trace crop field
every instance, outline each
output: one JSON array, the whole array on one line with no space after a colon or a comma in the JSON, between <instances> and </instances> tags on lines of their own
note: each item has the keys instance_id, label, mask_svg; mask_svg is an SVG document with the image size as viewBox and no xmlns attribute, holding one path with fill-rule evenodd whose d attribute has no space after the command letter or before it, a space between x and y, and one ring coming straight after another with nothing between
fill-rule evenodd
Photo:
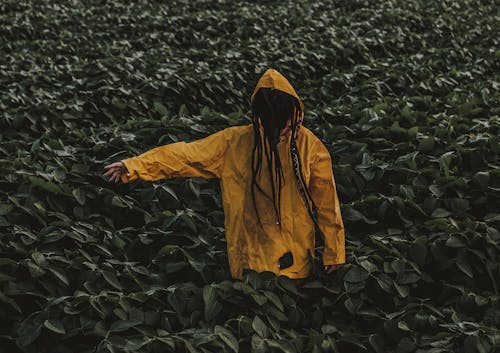
<instances>
[{"instance_id":1,"label":"crop field","mask_svg":"<svg viewBox=\"0 0 500 353\"><path fill-rule=\"evenodd\" d=\"M60 353L171 352L500 353L500 9L497 1L351 0L320 1L144 0L1 0L0 5L0 313L0 352ZM316 273L300 287L287 277L252 271L241 280L230 279L220 187L217 179L179 178L152 182L110 183L104 175L104 166L165 144L202 138L223 128L251 123L250 96L259 78L267 68L275 68L288 78L305 104L305 125L315 133L330 151L346 235L346 262L331 274Z\"/></svg>"}]
</instances>

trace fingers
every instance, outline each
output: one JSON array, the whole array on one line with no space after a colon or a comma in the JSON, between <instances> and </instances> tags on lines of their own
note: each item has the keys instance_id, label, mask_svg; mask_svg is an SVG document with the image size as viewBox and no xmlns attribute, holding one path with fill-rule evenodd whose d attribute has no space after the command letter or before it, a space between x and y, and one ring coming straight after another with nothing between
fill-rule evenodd
<instances>
[{"instance_id":1,"label":"fingers","mask_svg":"<svg viewBox=\"0 0 500 353\"><path fill-rule=\"evenodd\" d=\"M327 271L328 274L332 273L333 271L339 267L338 263L333 265L326 265L324 266L324 270Z\"/></svg>"},{"instance_id":2,"label":"fingers","mask_svg":"<svg viewBox=\"0 0 500 353\"><path fill-rule=\"evenodd\" d=\"M124 166L122 162L118 161L105 166L104 168L108 170L102 175L106 176L110 176L109 181L109 182L113 182L114 181L115 183L119 181L122 173L122 170Z\"/></svg>"},{"instance_id":3,"label":"fingers","mask_svg":"<svg viewBox=\"0 0 500 353\"><path fill-rule=\"evenodd\" d=\"M110 180L110 181L114 180L115 183L119 181L120 179L121 173L118 169L115 173L114 172Z\"/></svg>"},{"instance_id":4,"label":"fingers","mask_svg":"<svg viewBox=\"0 0 500 353\"><path fill-rule=\"evenodd\" d=\"M104 168L106 169L113 168L120 168L122 166L122 162L120 161L116 162L115 162L105 166Z\"/></svg>"},{"instance_id":5,"label":"fingers","mask_svg":"<svg viewBox=\"0 0 500 353\"><path fill-rule=\"evenodd\" d=\"M116 167L118 162L113 162L115 163L112 163L108 165L104 166L105 169L112 168Z\"/></svg>"},{"instance_id":6,"label":"fingers","mask_svg":"<svg viewBox=\"0 0 500 353\"><path fill-rule=\"evenodd\" d=\"M113 167L111 164L110 166L108 166L109 168L110 169L103 174L105 176L109 176L109 182L113 182L114 181L115 183L119 181L122 173L119 165Z\"/></svg>"},{"instance_id":7,"label":"fingers","mask_svg":"<svg viewBox=\"0 0 500 353\"><path fill-rule=\"evenodd\" d=\"M112 174L117 170L115 168L111 168L102 175L106 176Z\"/></svg>"}]
</instances>

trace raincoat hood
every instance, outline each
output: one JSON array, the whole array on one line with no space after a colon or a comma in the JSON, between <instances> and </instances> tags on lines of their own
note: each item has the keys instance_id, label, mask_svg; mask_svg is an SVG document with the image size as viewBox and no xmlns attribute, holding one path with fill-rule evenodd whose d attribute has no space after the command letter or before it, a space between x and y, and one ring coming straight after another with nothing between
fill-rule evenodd
<instances>
[{"instance_id":1,"label":"raincoat hood","mask_svg":"<svg viewBox=\"0 0 500 353\"><path fill-rule=\"evenodd\" d=\"M256 94L260 88L268 88L277 89L293 96L298 99L302 112L299 118L299 125L301 124L303 119L304 113L304 105L302 101L289 81L278 71L272 68L268 68L265 72L260 78L252 94L250 100L252 104Z\"/></svg>"}]
</instances>

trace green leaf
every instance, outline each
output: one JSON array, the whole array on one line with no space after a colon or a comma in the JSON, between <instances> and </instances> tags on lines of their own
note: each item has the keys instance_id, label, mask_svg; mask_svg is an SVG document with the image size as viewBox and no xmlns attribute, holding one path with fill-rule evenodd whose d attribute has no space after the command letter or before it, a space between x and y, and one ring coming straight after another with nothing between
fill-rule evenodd
<instances>
[{"instance_id":1,"label":"green leaf","mask_svg":"<svg viewBox=\"0 0 500 353\"><path fill-rule=\"evenodd\" d=\"M147 344L152 341L152 339L147 337L140 337L136 338L131 338L133 339L126 338L126 343L125 350L129 352L136 351L137 351L141 348Z\"/></svg>"},{"instance_id":2,"label":"green leaf","mask_svg":"<svg viewBox=\"0 0 500 353\"><path fill-rule=\"evenodd\" d=\"M56 277L68 286L69 286L69 280L66 274L62 269L54 268L48 268L48 270L52 272Z\"/></svg>"},{"instance_id":3,"label":"green leaf","mask_svg":"<svg viewBox=\"0 0 500 353\"><path fill-rule=\"evenodd\" d=\"M239 352L239 346L238 341L235 337L229 330L222 326L218 325L216 325L214 329L215 334L219 336L235 353Z\"/></svg>"},{"instance_id":4,"label":"green leaf","mask_svg":"<svg viewBox=\"0 0 500 353\"><path fill-rule=\"evenodd\" d=\"M432 137L427 137L423 139L420 140L417 149L422 152L429 152L433 150L435 145L435 138L431 136Z\"/></svg>"},{"instance_id":5,"label":"green leaf","mask_svg":"<svg viewBox=\"0 0 500 353\"><path fill-rule=\"evenodd\" d=\"M128 208L130 209L134 207L134 205L132 201L128 201L123 198L116 195L114 196L113 196L111 204L114 206L122 208Z\"/></svg>"},{"instance_id":6,"label":"green leaf","mask_svg":"<svg viewBox=\"0 0 500 353\"><path fill-rule=\"evenodd\" d=\"M192 182L194 181L190 179L187 181L189 189L195 194L196 198L199 198L200 196L200 188L199 184Z\"/></svg>"},{"instance_id":7,"label":"green leaf","mask_svg":"<svg viewBox=\"0 0 500 353\"><path fill-rule=\"evenodd\" d=\"M464 352L467 353L477 353L477 344L478 342L477 337L471 335L467 335L464 340Z\"/></svg>"},{"instance_id":8,"label":"green leaf","mask_svg":"<svg viewBox=\"0 0 500 353\"><path fill-rule=\"evenodd\" d=\"M117 277L114 273L109 271L103 270L102 273L105 280L115 288L121 291L123 289Z\"/></svg>"},{"instance_id":9,"label":"green leaf","mask_svg":"<svg viewBox=\"0 0 500 353\"><path fill-rule=\"evenodd\" d=\"M166 185L160 185L159 188L160 188L170 195L176 200L179 201L179 197L178 197L173 189Z\"/></svg>"},{"instance_id":10,"label":"green leaf","mask_svg":"<svg viewBox=\"0 0 500 353\"><path fill-rule=\"evenodd\" d=\"M178 315L181 315L184 311L186 305L186 301L184 297L182 295L179 289L176 289L166 297L169 303L175 311L176 311Z\"/></svg>"},{"instance_id":11,"label":"green leaf","mask_svg":"<svg viewBox=\"0 0 500 353\"><path fill-rule=\"evenodd\" d=\"M169 114L169 112L167 108L161 103L156 101L155 103L154 101L154 106L155 110L163 116L168 116Z\"/></svg>"},{"instance_id":12,"label":"green leaf","mask_svg":"<svg viewBox=\"0 0 500 353\"><path fill-rule=\"evenodd\" d=\"M378 269L378 267L374 264L368 260L365 259L365 260L360 261L360 265L368 272L372 273L377 271Z\"/></svg>"},{"instance_id":13,"label":"green leaf","mask_svg":"<svg viewBox=\"0 0 500 353\"><path fill-rule=\"evenodd\" d=\"M442 218L450 216L452 213L449 211L445 209L441 208L437 208L432 212L431 217L434 218Z\"/></svg>"},{"instance_id":14,"label":"green leaf","mask_svg":"<svg viewBox=\"0 0 500 353\"><path fill-rule=\"evenodd\" d=\"M390 293L392 287L393 281L389 276L384 273L383 273L376 277L376 278L378 285L385 291Z\"/></svg>"},{"instance_id":15,"label":"green leaf","mask_svg":"<svg viewBox=\"0 0 500 353\"><path fill-rule=\"evenodd\" d=\"M468 200L460 198L454 198L449 200L450 208L454 211L458 213L461 213L466 211L470 209L470 204Z\"/></svg>"},{"instance_id":16,"label":"green leaf","mask_svg":"<svg viewBox=\"0 0 500 353\"><path fill-rule=\"evenodd\" d=\"M362 305L363 301L360 299L349 297L344 302L344 304L347 310L352 314L357 314Z\"/></svg>"},{"instance_id":17,"label":"green leaf","mask_svg":"<svg viewBox=\"0 0 500 353\"><path fill-rule=\"evenodd\" d=\"M85 205L86 198L85 193L79 188L75 188L77 189L73 189L72 193L75 198L80 205Z\"/></svg>"},{"instance_id":18,"label":"green leaf","mask_svg":"<svg viewBox=\"0 0 500 353\"><path fill-rule=\"evenodd\" d=\"M28 176L29 180L33 186L39 187L47 191L55 194L59 194L64 193L60 186L51 182L35 176Z\"/></svg>"},{"instance_id":19,"label":"green leaf","mask_svg":"<svg viewBox=\"0 0 500 353\"><path fill-rule=\"evenodd\" d=\"M479 171L481 172L477 172L473 177L473 180L480 186L482 190L486 190L489 184L490 180L490 174L491 173L487 172Z\"/></svg>"},{"instance_id":20,"label":"green leaf","mask_svg":"<svg viewBox=\"0 0 500 353\"><path fill-rule=\"evenodd\" d=\"M460 237L452 235L454 236L452 236L446 240L445 245L449 247L461 248L466 246L466 245Z\"/></svg>"},{"instance_id":21,"label":"green leaf","mask_svg":"<svg viewBox=\"0 0 500 353\"><path fill-rule=\"evenodd\" d=\"M56 333L61 334L67 334L63 325L59 320L53 319L48 319L44 321L44 326L48 329Z\"/></svg>"},{"instance_id":22,"label":"green leaf","mask_svg":"<svg viewBox=\"0 0 500 353\"><path fill-rule=\"evenodd\" d=\"M365 280L369 277L369 272L368 272L361 267L354 264L344 276L344 281L355 283L361 282Z\"/></svg>"},{"instance_id":23,"label":"green leaf","mask_svg":"<svg viewBox=\"0 0 500 353\"><path fill-rule=\"evenodd\" d=\"M274 293L270 291L263 291L263 294L277 307L280 311L284 311L284 307L279 297Z\"/></svg>"},{"instance_id":24,"label":"green leaf","mask_svg":"<svg viewBox=\"0 0 500 353\"><path fill-rule=\"evenodd\" d=\"M171 255L178 249L178 245L165 244L158 252L158 255L163 254Z\"/></svg>"},{"instance_id":25,"label":"green leaf","mask_svg":"<svg viewBox=\"0 0 500 353\"><path fill-rule=\"evenodd\" d=\"M400 284L409 284L418 282L421 278L422 277L418 274L414 272L405 271L405 272L401 274L398 278L397 282Z\"/></svg>"},{"instance_id":26,"label":"green leaf","mask_svg":"<svg viewBox=\"0 0 500 353\"><path fill-rule=\"evenodd\" d=\"M111 332L118 332L125 331L142 323L141 321L135 320L119 320L112 323L109 330Z\"/></svg>"},{"instance_id":27,"label":"green leaf","mask_svg":"<svg viewBox=\"0 0 500 353\"><path fill-rule=\"evenodd\" d=\"M282 352L289 353L297 353L297 351L295 347L292 343L291 341L284 339L267 339L266 342L270 347L274 347L279 348Z\"/></svg>"},{"instance_id":28,"label":"green leaf","mask_svg":"<svg viewBox=\"0 0 500 353\"><path fill-rule=\"evenodd\" d=\"M370 224L374 224L378 222L379 221L374 220L370 220L364 216L361 212L351 207L348 206L343 209L342 214L344 218L350 221L357 221L362 220L366 223Z\"/></svg>"},{"instance_id":29,"label":"green leaf","mask_svg":"<svg viewBox=\"0 0 500 353\"><path fill-rule=\"evenodd\" d=\"M116 235L114 235L111 239L111 243L116 247L121 250L125 247L127 243L123 240L122 240L120 236Z\"/></svg>"},{"instance_id":30,"label":"green leaf","mask_svg":"<svg viewBox=\"0 0 500 353\"><path fill-rule=\"evenodd\" d=\"M250 294L250 295L255 301L260 307L268 301L268 299L265 295L255 292L253 293Z\"/></svg>"},{"instance_id":31,"label":"green leaf","mask_svg":"<svg viewBox=\"0 0 500 353\"><path fill-rule=\"evenodd\" d=\"M0 203L0 216L4 216L8 214L14 207L12 204Z\"/></svg>"},{"instance_id":32,"label":"green leaf","mask_svg":"<svg viewBox=\"0 0 500 353\"><path fill-rule=\"evenodd\" d=\"M35 278L39 278L45 275L46 271L37 265L32 261L28 261L27 264L31 277Z\"/></svg>"},{"instance_id":33,"label":"green leaf","mask_svg":"<svg viewBox=\"0 0 500 353\"><path fill-rule=\"evenodd\" d=\"M203 298L205 306L205 310L204 311L205 315L205 319L208 323L215 318L219 313L222 309L222 305L217 301L217 297L216 288L211 284L209 285L205 285L203 289Z\"/></svg>"},{"instance_id":34,"label":"green leaf","mask_svg":"<svg viewBox=\"0 0 500 353\"><path fill-rule=\"evenodd\" d=\"M267 326L261 318L257 315L256 314L252 322L252 327L255 332L262 338L267 338L269 331L268 333L268 328Z\"/></svg>"},{"instance_id":35,"label":"green leaf","mask_svg":"<svg viewBox=\"0 0 500 353\"><path fill-rule=\"evenodd\" d=\"M269 348L267 344L265 339L263 339L256 334L254 334L251 339L252 353L267 353Z\"/></svg>"},{"instance_id":36,"label":"green leaf","mask_svg":"<svg viewBox=\"0 0 500 353\"><path fill-rule=\"evenodd\" d=\"M335 325L326 324L321 326L321 332L326 335L334 333L339 331L338 330L337 327L333 326Z\"/></svg>"},{"instance_id":37,"label":"green leaf","mask_svg":"<svg viewBox=\"0 0 500 353\"><path fill-rule=\"evenodd\" d=\"M427 253L427 250L425 246L419 243L415 242L413 242L409 250L409 258L420 266L424 266L426 257Z\"/></svg>"},{"instance_id":38,"label":"green leaf","mask_svg":"<svg viewBox=\"0 0 500 353\"><path fill-rule=\"evenodd\" d=\"M24 321L18 329L17 334L19 338L20 346L25 347L33 343L37 339L41 332L41 326L33 322L29 318Z\"/></svg>"},{"instance_id":39,"label":"green leaf","mask_svg":"<svg viewBox=\"0 0 500 353\"><path fill-rule=\"evenodd\" d=\"M0 292L0 301L1 301L10 305L11 306L20 314L22 313L22 309L19 306L13 299L8 297L1 291ZM13 277L12 279L14 279Z\"/></svg>"},{"instance_id":40,"label":"green leaf","mask_svg":"<svg viewBox=\"0 0 500 353\"><path fill-rule=\"evenodd\" d=\"M367 347L362 344L360 338L352 335L347 335L337 339L337 342L347 342L353 345L363 349L364 351L368 351Z\"/></svg>"},{"instance_id":41,"label":"green leaf","mask_svg":"<svg viewBox=\"0 0 500 353\"><path fill-rule=\"evenodd\" d=\"M30 255L37 264L38 265L44 268L46 268L47 262L44 254L43 254L39 252L35 252Z\"/></svg>"},{"instance_id":42,"label":"green leaf","mask_svg":"<svg viewBox=\"0 0 500 353\"><path fill-rule=\"evenodd\" d=\"M384 340L382 336L378 334L370 334L368 338L368 340L370 344L376 353L383 353L384 351Z\"/></svg>"},{"instance_id":43,"label":"green leaf","mask_svg":"<svg viewBox=\"0 0 500 353\"><path fill-rule=\"evenodd\" d=\"M484 216L484 221L487 223L495 222L499 222L500 220L500 214L496 213L489 213Z\"/></svg>"},{"instance_id":44,"label":"green leaf","mask_svg":"<svg viewBox=\"0 0 500 353\"><path fill-rule=\"evenodd\" d=\"M101 320L97 322L94 327L92 333L100 337L104 337L106 336L108 331L105 323L103 323L105 322Z\"/></svg>"},{"instance_id":45,"label":"green leaf","mask_svg":"<svg viewBox=\"0 0 500 353\"><path fill-rule=\"evenodd\" d=\"M411 338L404 336L399 342L397 346L396 352L399 353L409 353L414 352L416 347L415 344ZM403 322L401 320L398 324L398 328L403 328L399 324L404 323L405 326L407 324ZM405 330L410 331L407 326L406 326Z\"/></svg>"},{"instance_id":46,"label":"green leaf","mask_svg":"<svg viewBox=\"0 0 500 353\"><path fill-rule=\"evenodd\" d=\"M472 270L472 268L467 260L465 256L459 256L457 259L456 263L457 265L460 269L463 272L468 276L471 278L474 278Z\"/></svg>"},{"instance_id":47,"label":"green leaf","mask_svg":"<svg viewBox=\"0 0 500 353\"><path fill-rule=\"evenodd\" d=\"M393 282L393 284L397 291L400 297L406 298L409 294L409 288L406 286L402 286L397 283L398 282Z\"/></svg>"}]
</instances>

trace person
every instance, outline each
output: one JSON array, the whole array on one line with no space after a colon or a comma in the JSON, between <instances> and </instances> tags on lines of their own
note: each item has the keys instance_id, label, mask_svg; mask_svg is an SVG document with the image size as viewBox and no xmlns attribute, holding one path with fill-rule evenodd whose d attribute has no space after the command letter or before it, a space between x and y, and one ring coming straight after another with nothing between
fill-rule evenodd
<instances>
[{"instance_id":1,"label":"person","mask_svg":"<svg viewBox=\"0 0 500 353\"><path fill-rule=\"evenodd\" d=\"M203 138L189 142L181 141L154 148L140 155L107 165L105 175L109 177L109 181L128 183L138 179L149 181L179 177L220 178L228 256L231 275L234 279L242 279L245 272L251 270L259 272L268 271L303 281L311 274L314 261L315 230L319 229L324 237L322 260L326 273L331 273L345 262L345 234L329 151L318 137L302 124L304 113L304 105L289 81L277 70L269 67L260 78L250 98L252 105L252 124L228 127Z\"/></svg>"}]
</instances>

